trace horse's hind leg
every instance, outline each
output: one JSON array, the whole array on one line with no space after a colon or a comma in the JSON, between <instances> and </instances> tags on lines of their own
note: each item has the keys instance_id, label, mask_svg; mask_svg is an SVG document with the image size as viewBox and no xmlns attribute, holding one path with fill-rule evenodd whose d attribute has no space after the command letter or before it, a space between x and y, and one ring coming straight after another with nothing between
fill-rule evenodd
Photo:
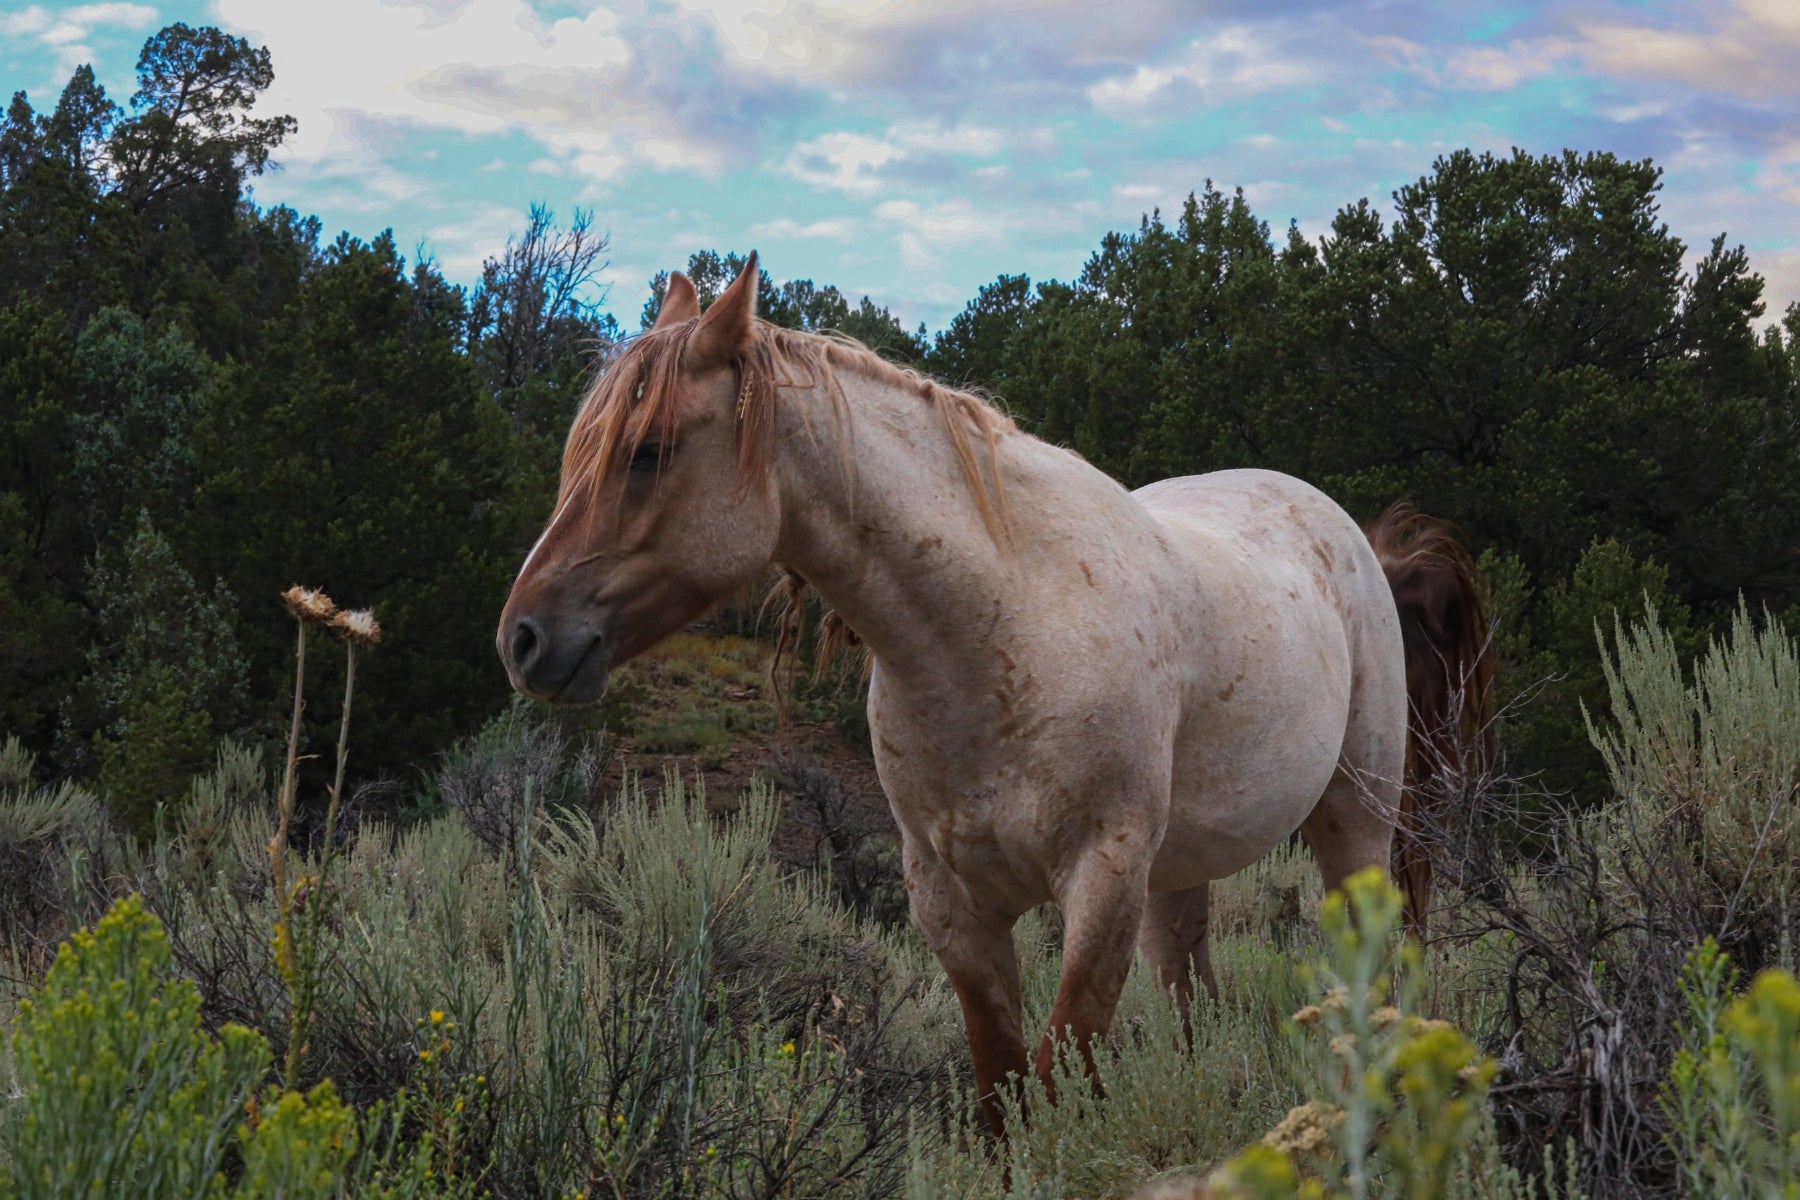
<instances>
[{"instance_id":1,"label":"horse's hind leg","mask_svg":"<svg viewBox=\"0 0 1800 1200\"><path fill-rule=\"evenodd\" d=\"M1189 1013L1194 992L1193 981L1197 974L1210 995L1217 996L1217 987L1209 959L1209 927L1210 885L1204 883L1188 889L1149 895L1139 927L1138 948L1157 974L1160 985L1174 993L1184 1019Z\"/></svg>"},{"instance_id":2,"label":"horse's hind leg","mask_svg":"<svg viewBox=\"0 0 1800 1200\"><path fill-rule=\"evenodd\" d=\"M1341 765L1300 830L1319 867L1326 891L1339 889L1347 877L1369 866L1388 868L1391 853L1394 815L1398 805L1398 762L1392 775L1385 778L1368 773L1354 773Z\"/></svg>"},{"instance_id":3,"label":"horse's hind leg","mask_svg":"<svg viewBox=\"0 0 1800 1200\"><path fill-rule=\"evenodd\" d=\"M1351 695L1347 722L1336 767L1319 800L1299 830L1317 861L1326 891L1338 889L1349 875L1371 866L1388 869L1405 768L1407 699L1399 639L1391 630L1384 639L1379 630L1365 629L1361 645L1355 649L1357 669L1352 678L1361 681Z\"/></svg>"},{"instance_id":4,"label":"horse's hind leg","mask_svg":"<svg viewBox=\"0 0 1800 1200\"><path fill-rule=\"evenodd\" d=\"M961 1004L980 1100L995 1134L1003 1133L1002 1111L997 1092L1011 1074L1021 1076L1031 1067L1022 1032L1021 993L1011 919L975 906L964 883L927 847L909 844L903 847L904 873L913 913L926 940L944 968Z\"/></svg>"}]
</instances>

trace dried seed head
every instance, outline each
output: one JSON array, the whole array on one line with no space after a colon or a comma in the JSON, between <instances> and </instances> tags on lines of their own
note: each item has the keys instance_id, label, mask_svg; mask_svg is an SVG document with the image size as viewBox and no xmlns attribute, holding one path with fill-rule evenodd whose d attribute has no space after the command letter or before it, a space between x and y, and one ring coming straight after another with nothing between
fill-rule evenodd
<instances>
[{"instance_id":1,"label":"dried seed head","mask_svg":"<svg viewBox=\"0 0 1800 1200\"><path fill-rule=\"evenodd\" d=\"M1371 1022L1377 1031L1383 1031L1401 1019L1401 1013L1395 1006L1385 1005L1376 1009L1371 1015Z\"/></svg>"},{"instance_id":2,"label":"dried seed head","mask_svg":"<svg viewBox=\"0 0 1800 1200\"><path fill-rule=\"evenodd\" d=\"M380 627L370 609L352 611L346 610L338 611L332 621L332 627L348 640L363 647L372 647L379 643L381 635Z\"/></svg>"},{"instance_id":3,"label":"dried seed head","mask_svg":"<svg viewBox=\"0 0 1800 1200\"><path fill-rule=\"evenodd\" d=\"M1317 1023L1322 1018L1322 1011L1320 1007L1309 1003L1294 1013L1292 1019L1297 1023L1303 1026L1309 1027Z\"/></svg>"},{"instance_id":4,"label":"dried seed head","mask_svg":"<svg viewBox=\"0 0 1800 1200\"><path fill-rule=\"evenodd\" d=\"M334 602L321 590L293 586L281 595L291 614L299 621L329 625L338 611Z\"/></svg>"},{"instance_id":5,"label":"dried seed head","mask_svg":"<svg viewBox=\"0 0 1800 1200\"><path fill-rule=\"evenodd\" d=\"M1316 1102L1310 1102L1293 1108L1275 1129L1266 1134L1262 1140L1264 1145L1286 1153L1309 1152L1322 1148L1329 1142L1332 1129L1344 1120L1344 1112L1333 1105Z\"/></svg>"}]
</instances>

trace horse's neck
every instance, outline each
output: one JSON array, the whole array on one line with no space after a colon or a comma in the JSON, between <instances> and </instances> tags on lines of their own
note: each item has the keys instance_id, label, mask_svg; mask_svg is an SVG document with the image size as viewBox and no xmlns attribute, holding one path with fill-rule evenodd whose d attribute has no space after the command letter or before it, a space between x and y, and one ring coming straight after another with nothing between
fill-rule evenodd
<instances>
[{"instance_id":1,"label":"horse's neck","mask_svg":"<svg viewBox=\"0 0 1800 1200\"><path fill-rule=\"evenodd\" d=\"M1021 594L1071 531L1053 528L1071 508L1068 477L1082 469L1062 452L1020 435L1003 436L998 454L1013 547L997 542L931 401L900 386L845 375L846 410L839 419L822 391L791 395L782 424L780 464L784 517L779 560L801 574L868 644L889 672L935 674L970 660L973 644L995 637L1020 609ZM979 459L987 455L979 433L970 432ZM1123 495L1095 471L1097 486Z\"/></svg>"}]
</instances>

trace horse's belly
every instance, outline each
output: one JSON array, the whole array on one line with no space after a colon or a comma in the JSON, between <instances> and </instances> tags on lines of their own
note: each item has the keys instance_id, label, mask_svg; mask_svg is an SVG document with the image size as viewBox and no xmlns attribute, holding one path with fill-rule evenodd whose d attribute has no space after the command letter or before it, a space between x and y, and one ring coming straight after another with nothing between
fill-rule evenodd
<instances>
[{"instance_id":1,"label":"horse's belly","mask_svg":"<svg viewBox=\"0 0 1800 1200\"><path fill-rule=\"evenodd\" d=\"M1292 834L1313 810L1336 768L1336 745L1321 753L1315 740L1303 736L1285 749L1262 739L1236 748L1214 747L1212 761L1177 774L1172 791L1167 829L1151 873L1150 890L1157 892L1181 889L1228 876L1253 863Z\"/></svg>"},{"instance_id":2,"label":"horse's belly","mask_svg":"<svg viewBox=\"0 0 1800 1200\"><path fill-rule=\"evenodd\" d=\"M1339 764L1356 686L1352 652L1342 627L1312 619L1278 624L1277 633L1223 652L1225 688L1214 688L1220 672L1187 697L1187 712L1173 743L1169 819L1150 880L1152 891L1174 890L1230 875L1254 862L1293 833L1312 811Z\"/></svg>"}]
</instances>

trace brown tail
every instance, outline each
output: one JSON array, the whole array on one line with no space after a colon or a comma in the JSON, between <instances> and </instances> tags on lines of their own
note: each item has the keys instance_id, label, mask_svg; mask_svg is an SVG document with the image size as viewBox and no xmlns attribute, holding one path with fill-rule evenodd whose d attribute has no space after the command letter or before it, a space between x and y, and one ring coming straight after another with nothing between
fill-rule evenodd
<instances>
[{"instance_id":1,"label":"brown tail","mask_svg":"<svg viewBox=\"0 0 1800 1200\"><path fill-rule=\"evenodd\" d=\"M1495 664L1486 620L1469 555L1446 524L1401 501L1364 528L1393 592L1402 629L1410 714L1405 779L1396 831L1394 872L1405 894L1405 922L1410 933L1423 937L1431 885L1430 838L1444 827L1446 807L1462 779L1494 762L1493 679Z\"/></svg>"}]
</instances>

